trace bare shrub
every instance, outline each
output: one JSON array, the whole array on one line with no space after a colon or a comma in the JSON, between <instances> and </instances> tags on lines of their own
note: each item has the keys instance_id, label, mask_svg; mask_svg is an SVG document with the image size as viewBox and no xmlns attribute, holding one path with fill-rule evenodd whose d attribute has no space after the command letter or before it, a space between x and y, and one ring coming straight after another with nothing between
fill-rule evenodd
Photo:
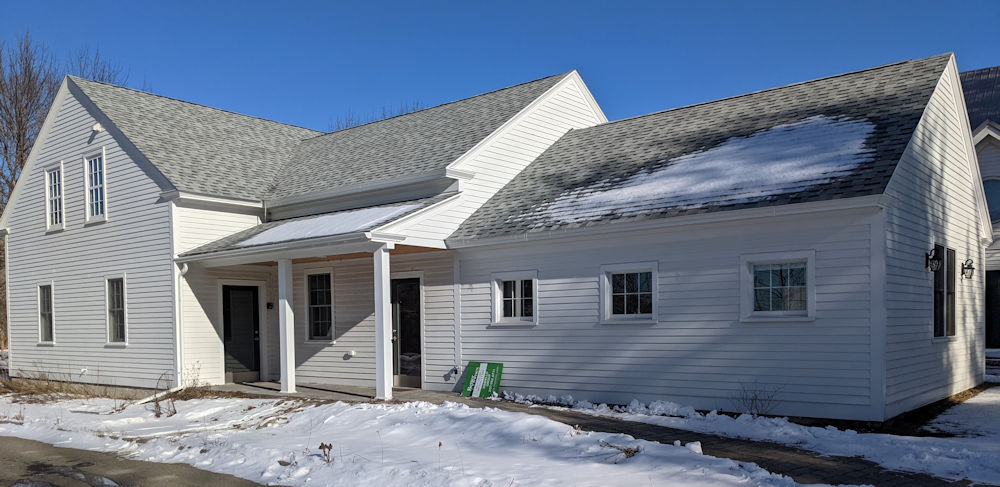
<instances>
[{"instance_id":1,"label":"bare shrub","mask_svg":"<svg viewBox=\"0 0 1000 487\"><path fill-rule=\"evenodd\" d=\"M755 380L753 383L742 383L739 390L733 399L736 405L736 411L758 416L769 414L777 404L776 396L782 388L781 386L762 384Z\"/></svg>"},{"instance_id":2,"label":"bare shrub","mask_svg":"<svg viewBox=\"0 0 1000 487\"><path fill-rule=\"evenodd\" d=\"M600 444L603 447L613 449L618 451L626 459L632 458L641 451L641 447L629 447L618 445L612 444L601 439ZM617 463L617 460L614 462Z\"/></svg>"}]
</instances>

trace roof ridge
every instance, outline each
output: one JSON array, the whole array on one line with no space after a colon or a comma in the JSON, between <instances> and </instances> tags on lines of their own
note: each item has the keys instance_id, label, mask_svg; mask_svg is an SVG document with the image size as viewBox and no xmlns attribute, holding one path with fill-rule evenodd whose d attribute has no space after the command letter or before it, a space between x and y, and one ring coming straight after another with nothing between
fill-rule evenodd
<instances>
[{"instance_id":1,"label":"roof ridge","mask_svg":"<svg viewBox=\"0 0 1000 487\"><path fill-rule=\"evenodd\" d=\"M256 116L233 111L180 99L117 85L100 81L91 80L73 75L66 75L66 77L75 82L82 81L86 82L137 93L143 95L147 95L208 109L234 115L268 122L318 133L322 135L324 132L309 128Z\"/></svg>"},{"instance_id":2,"label":"roof ridge","mask_svg":"<svg viewBox=\"0 0 1000 487\"><path fill-rule=\"evenodd\" d=\"M750 96L786 88L834 79L846 76L854 75L865 72L883 69L898 65L931 59L946 56L952 56L951 52L922 58L904 60L873 67L851 71L834 75L763 89L755 91L707 101L667 109L649 113L632 116L577 130L580 132L621 122L624 122L674 111L712 104Z\"/></svg>"},{"instance_id":3,"label":"roof ridge","mask_svg":"<svg viewBox=\"0 0 1000 487\"><path fill-rule=\"evenodd\" d=\"M303 140L309 140L340 133L350 130L402 117L419 113L487 95L529 84L552 78L566 76L576 70L571 70L565 72L547 76L488 91L474 95L409 112L396 115L382 119L376 120L330 132L321 133L312 137Z\"/></svg>"}]
</instances>

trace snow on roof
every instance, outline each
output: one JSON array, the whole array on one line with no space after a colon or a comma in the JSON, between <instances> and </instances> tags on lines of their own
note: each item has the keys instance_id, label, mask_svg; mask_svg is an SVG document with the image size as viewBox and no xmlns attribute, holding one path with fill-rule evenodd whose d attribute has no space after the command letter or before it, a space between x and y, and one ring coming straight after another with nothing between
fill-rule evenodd
<instances>
[{"instance_id":1,"label":"snow on roof","mask_svg":"<svg viewBox=\"0 0 1000 487\"><path fill-rule=\"evenodd\" d=\"M541 210L549 218L566 224L598 220L608 215L629 216L641 214L652 208L690 208L709 204L718 205L752 202L774 195L796 191L828 182L853 170L859 165L872 159L873 153L864 143L876 128L870 121L838 116L833 117L820 115L794 123L780 125L743 137L733 137L714 147L677 157L623 179L605 180L564 193Z\"/></svg>"},{"instance_id":2,"label":"snow on roof","mask_svg":"<svg viewBox=\"0 0 1000 487\"><path fill-rule=\"evenodd\" d=\"M337 235L370 229L375 226L421 207L418 203L402 205L367 208L352 211L348 211L307 219L291 221L277 225L233 245L239 247L254 246L303 239Z\"/></svg>"}]
</instances>

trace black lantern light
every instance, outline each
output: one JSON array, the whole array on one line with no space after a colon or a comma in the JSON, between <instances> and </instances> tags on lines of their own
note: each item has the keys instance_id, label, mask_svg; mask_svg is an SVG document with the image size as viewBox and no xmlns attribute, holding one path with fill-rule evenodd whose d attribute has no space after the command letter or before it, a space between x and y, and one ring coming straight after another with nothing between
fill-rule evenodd
<instances>
[{"instance_id":1,"label":"black lantern light","mask_svg":"<svg viewBox=\"0 0 1000 487\"><path fill-rule=\"evenodd\" d=\"M942 265L942 256L938 255L938 254L936 249L933 249L925 255L925 267L929 269L933 272L939 271Z\"/></svg>"},{"instance_id":2,"label":"black lantern light","mask_svg":"<svg viewBox=\"0 0 1000 487\"><path fill-rule=\"evenodd\" d=\"M968 279L972 279L974 274L975 268L973 264L973 259L967 259L962 266L962 274L964 278Z\"/></svg>"}]
</instances>

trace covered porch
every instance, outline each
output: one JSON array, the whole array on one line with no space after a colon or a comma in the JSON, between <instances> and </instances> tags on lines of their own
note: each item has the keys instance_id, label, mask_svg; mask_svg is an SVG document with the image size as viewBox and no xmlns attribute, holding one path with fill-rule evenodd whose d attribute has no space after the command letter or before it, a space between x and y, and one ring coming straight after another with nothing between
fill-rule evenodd
<instances>
[{"instance_id":1,"label":"covered porch","mask_svg":"<svg viewBox=\"0 0 1000 487\"><path fill-rule=\"evenodd\" d=\"M339 236L255 247L223 249L180 257L178 261L181 277L181 342L182 384L273 384L279 394L293 394L304 388L338 386L337 390L372 391L365 399L393 399L395 386L404 386L410 391L452 391L457 387L461 361L457 318L453 252L439 248L399 244L396 237L365 235Z\"/></svg>"}]
</instances>

